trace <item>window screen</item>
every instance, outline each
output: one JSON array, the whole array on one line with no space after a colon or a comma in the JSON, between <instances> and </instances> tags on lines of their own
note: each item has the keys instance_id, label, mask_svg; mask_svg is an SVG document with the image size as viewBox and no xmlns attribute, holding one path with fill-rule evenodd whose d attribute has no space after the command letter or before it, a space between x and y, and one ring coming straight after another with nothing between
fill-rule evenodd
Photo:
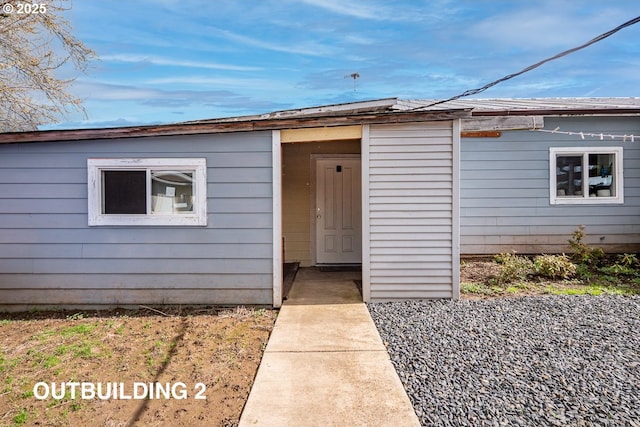
<instances>
[{"instance_id":1,"label":"window screen","mask_svg":"<svg viewBox=\"0 0 640 427\"><path fill-rule=\"evenodd\" d=\"M122 171L103 171L103 183L104 187L103 196L103 214L146 214L146 171L138 171L124 170Z\"/></svg>"}]
</instances>

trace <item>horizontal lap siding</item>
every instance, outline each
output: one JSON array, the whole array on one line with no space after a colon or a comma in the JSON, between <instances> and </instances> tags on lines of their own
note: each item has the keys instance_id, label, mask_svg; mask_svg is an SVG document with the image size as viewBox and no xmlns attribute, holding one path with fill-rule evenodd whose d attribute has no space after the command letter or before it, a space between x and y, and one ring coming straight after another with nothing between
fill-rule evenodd
<instances>
[{"instance_id":1,"label":"horizontal lap siding","mask_svg":"<svg viewBox=\"0 0 640 427\"><path fill-rule=\"evenodd\" d=\"M369 182L370 288L372 301L385 301L406 299L449 298L453 297L453 205L453 177L454 159L451 121L428 124L393 126L371 126L369 141Z\"/></svg>"},{"instance_id":2,"label":"horizontal lap siding","mask_svg":"<svg viewBox=\"0 0 640 427\"><path fill-rule=\"evenodd\" d=\"M567 240L578 225L586 225L587 242L611 252L640 252L640 149L638 142L593 138L582 139L578 136L525 131L505 131L500 138L463 138L461 149L461 254L490 254L515 250L521 253L564 252L568 250ZM616 147L623 146L624 172L624 205L551 205L549 199L549 147ZM640 134L640 119L631 117L625 118L590 117L586 118L545 118L545 128L569 131L620 134Z\"/></svg>"},{"instance_id":3,"label":"horizontal lap siding","mask_svg":"<svg viewBox=\"0 0 640 427\"><path fill-rule=\"evenodd\" d=\"M10 309L41 306L167 304L272 304L272 207L271 132L215 135L56 143L0 145L0 308ZM207 158L208 226L202 227L87 227L87 159L92 157L143 158L184 157Z\"/></svg>"}]
</instances>

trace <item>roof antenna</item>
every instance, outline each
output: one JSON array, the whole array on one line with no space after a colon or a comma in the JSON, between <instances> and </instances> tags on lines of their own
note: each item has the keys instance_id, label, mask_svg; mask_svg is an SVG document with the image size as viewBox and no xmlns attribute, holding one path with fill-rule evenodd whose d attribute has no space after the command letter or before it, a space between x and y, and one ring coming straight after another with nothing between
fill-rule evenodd
<instances>
[{"instance_id":1,"label":"roof antenna","mask_svg":"<svg viewBox=\"0 0 640 427\"><path fill-rule=\"evenodd\" d=\"M356 72L349 75L345 76L345 78L349 77L353 79L354 83L354 92L356 92L356 81L360 76L360 74Z\"/></svg>"}]
</instances>

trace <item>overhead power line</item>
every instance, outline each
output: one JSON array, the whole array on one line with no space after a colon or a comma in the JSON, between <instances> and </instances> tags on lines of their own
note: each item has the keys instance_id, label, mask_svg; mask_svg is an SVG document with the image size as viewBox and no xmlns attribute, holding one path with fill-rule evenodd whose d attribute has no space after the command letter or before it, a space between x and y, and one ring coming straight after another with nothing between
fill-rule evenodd
<instances>
[{"instance_id":1,"label":"overhead power line","mask_svg":"<svg viewBox=\"0 0 640 427\"><path fill-rule=\"evenodd\" d=\"M419 110L459 99L465 97L471 96L482 92L500 83L521 75L539 67L546 63L563 57L592 45L608 37L625 28L640 22L640 16L639 16L618 26L611 30L604 33L581 45L562 52L527 67L519 71L487 84L480 88L468 90L460 94L447 99L431 103L431 104L414 108L413 110Z\"/></svg>"}]
</instances>

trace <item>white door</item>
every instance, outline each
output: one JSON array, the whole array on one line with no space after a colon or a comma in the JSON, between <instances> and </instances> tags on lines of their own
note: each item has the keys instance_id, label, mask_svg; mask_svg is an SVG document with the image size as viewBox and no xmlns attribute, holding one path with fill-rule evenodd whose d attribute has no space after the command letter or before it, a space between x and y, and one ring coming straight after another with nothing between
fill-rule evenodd
<instances>
[{"instance_id":1,"label":"white door","mask_svg":"<svg viewBox=\"0 0 640 427\"><path fill-rule=\"evenodd\" d=\"M316 159L316 263L321 264L358 264L362 262L361 213L361 186L360 159L356 158Z\"/></svg>"}]
</instances>

